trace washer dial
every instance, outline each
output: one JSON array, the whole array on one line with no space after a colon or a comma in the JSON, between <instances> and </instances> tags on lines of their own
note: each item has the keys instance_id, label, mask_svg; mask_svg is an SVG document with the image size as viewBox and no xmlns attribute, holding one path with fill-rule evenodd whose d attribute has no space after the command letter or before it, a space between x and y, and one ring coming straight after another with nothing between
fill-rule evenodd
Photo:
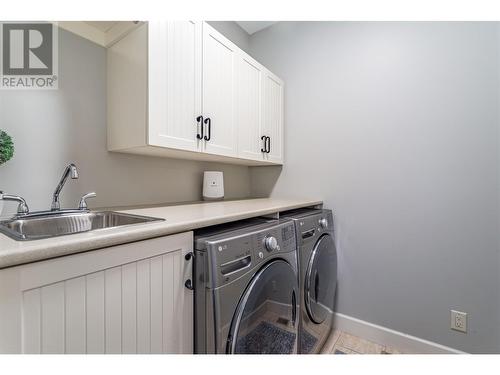
<instances>
[{"instance_id":1,"label":"washer dial","mask_svg":"<svg viewBox=\"0 0 500 375\"><path fill-rule=\"evenodd\" d=\"M277 239L273 236L267 236L264 240L264 245L267 251L270 252L274 251L278 249L278 244Z\"/></svg>"},{"instance_id":2,"label":"washer dial","mask_svg":"<svg viewBox=\"0 0 500 375\"><path fill-rule=\"evenodd\" d=\"M329 224L327 219L325 218L321 218L319 221L319 225L324 229L328 228L328 224Z\"/></svg>"}]
</instances>

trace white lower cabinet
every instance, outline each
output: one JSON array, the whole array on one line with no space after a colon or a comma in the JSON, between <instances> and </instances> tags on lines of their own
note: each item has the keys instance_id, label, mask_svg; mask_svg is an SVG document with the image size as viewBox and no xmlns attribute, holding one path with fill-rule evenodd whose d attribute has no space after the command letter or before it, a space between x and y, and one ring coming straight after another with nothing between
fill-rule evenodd
<instances>
[{"instance_id":1,"label":"white lower cabinet","mask_svg":"<svg viewBox=\"0 0 500 375\"><path fill-rule=\"evenodd\" d=\"M193 293L183 285L191 277L191 261L185 260L185 255L192 250L193 242L192 232L180 234L97 250L0 270L0 353L193 353Z\"/></svg>"}]
</instances>

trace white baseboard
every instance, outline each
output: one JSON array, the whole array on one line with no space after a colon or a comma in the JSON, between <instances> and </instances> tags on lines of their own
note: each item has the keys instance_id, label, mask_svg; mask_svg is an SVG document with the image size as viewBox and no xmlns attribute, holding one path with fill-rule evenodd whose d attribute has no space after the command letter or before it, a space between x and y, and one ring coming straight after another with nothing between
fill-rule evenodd
<instances>
[{"instance_id":1,"label":"white baseboard","mask_svg":"<svg viewBox=\"0 0 500 375\"><path fill-rule=\"evenodd\" d=\"M339 313L335 313L334 318L334 323L335 329L343 331L366 339L380 344L390 346L400 350L405 353L412 354L466 354L465 352L449 347L413 336L378 325L352 317Z\"/></svg>"}]
</instances>

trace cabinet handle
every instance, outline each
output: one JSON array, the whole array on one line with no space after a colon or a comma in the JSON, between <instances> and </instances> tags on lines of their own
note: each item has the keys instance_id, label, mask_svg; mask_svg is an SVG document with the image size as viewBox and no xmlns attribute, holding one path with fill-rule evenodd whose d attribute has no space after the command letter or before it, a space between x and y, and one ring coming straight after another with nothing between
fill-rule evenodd
<instances>
[{"instance_id":1,"label":"cabinet handle","mask_svg":"<svg viewBox=\"0 0 500 375\"><path fill-rule=\"evenodd\" d=\"M190 290L194 290L194 287L191 279L187 279L189 280L186 280L185 284L184 284L186 288Z\"/></svg>"},{"instance_id":2,"label":"cabinet handle","mask_svg":"<svg viewBox=\"0 0 500 375\"><path fill-rule=\"evenodd\" d=\"M203 139L203 115L202 117L201 115L196 118L197 124L197 136L196 136L199 140ZM201 135L198 131L198 127L201 123Z\"/></svg>"},{"instance_id":3,"label":"cabinet handle","mask_svg":"<svg viewBox=\"0 0 500 375\"><path fill-rule=\"evenodd\" d=\"M267 143L266 141L267 145L266 148L266 152L269 153L271 152L271 137L268 136L267 139Z\"/></svg>"},{"instance_id":4,"label":"cabinet handle","mask_svg":"<svg viewBox=\"0 0 500 375\"><path fill-rule=\"evenodd\" d=\"M186 288L190 290L194 290L194 284L192 280L191 279L187 279L184 284ZM195 253L193 252L188 252L184 257L186 261L194 260L195 258ZM194 273L194 263L193 265L193 275Z\"/></svg>"},{"instance_id":5,"label":"cabinet handle","mask_svg":"<svg viewBox=\"0 0 500 375\"><path fill-rule=\"evenodd\" d=\"M204 137L204 138L206 141L210 141L211 137L211 120L210 118L206 118L204 121L205 124L208 124L208 138L206 134Z\"/></svg>"},{"instance_id":6,"label":"cabinet handle","mask_svg":"<svg viewBox=\"0 0 500 375\"><path fill-rule=\"evenodd\" d=\"M266 141L267 137L265 136L261 136L261 141L265 141L263 142L263 146L265 147L261 148L261 152L264 153L266 152Z\"/></svg>"}]
</instances>

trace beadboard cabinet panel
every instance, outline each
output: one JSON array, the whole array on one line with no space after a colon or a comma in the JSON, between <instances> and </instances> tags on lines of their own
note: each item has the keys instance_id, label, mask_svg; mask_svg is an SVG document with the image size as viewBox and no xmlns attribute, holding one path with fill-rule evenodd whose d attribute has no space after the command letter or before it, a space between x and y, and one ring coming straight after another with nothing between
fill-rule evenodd
<instances>
[{"instance_id":1,"label":"beadboard cabinet panel","mask_svg":"<svg viewBox=\"0 0 500 375\"><path fill-rule=\"evenodd\" d=\"M40 313L41 328L40 331L42 344L41 349L42 353L55 354L65 352L65 287L64 283L56 283L40 288L40 308L36 308Z\"/></svg>"},{"instance_id":2,"label":"beadboard cabinet panel","mask_svg":"<svg viewBox=\"0 0 500 375\"><path fill-rule=\"evenodd\" d=\"M69 354L77 354L86 352L86 332L87 328L86 307L86 277L78 277L65 281L65 352ZM30 350L25 349L27 353Z\"/></svg>"},{"instance_id":3,"label":"beadboard cabinet panel","mask_svg":"<svg viewBox=\"0 0 500 375\"><path fill-rule=\"evenodd\" d=\"M208 153L227 156L237 156L237 146L235 110L235 93L236 65L239 48L208 24L204 23L203 28L203 111L205 130L205 137L204 150Z\"/></svg>"},{"instance_id":4,"label":"beadboard cabinet panel","mask_svg":"<svg viewBox=\"0 0 500 375\"><path fill-rule=\"evenodd\" d=\"M191 277L191 265L183 256L192 250L192 232L129 244L1 270L0 271L0 295L12 297L2 300L2 319L0 323L0 353L97 353L192 353L193 321L192 292L184 287L184 281ZM55 269L48 278L37 283L37 274L51 268ZM13 317L14 329L8 330L9 315ZM92 263L94 272L81 273ZM114 265L103 267L102 261L107 260ZM58 267L66 267L66 273L57 272ZM22 284L33 286L23 291Z\"/></svg>"},{"instance_id":5,"label":"beadboard cabinet panel","mask_svg":"<svg viewBox=\"0 0 500 375\"><path fill-rule=\"evenodd\" d=\"M284 88L283 81L267 70L264 75L263 110L263 133L269 137L269 151L266 155L266 160L279 163L283 163L283 145L284 141L283 122L284 113L283 102L283 96Z\"/></svg>"},{"instance_id":6,"label":"beadboard cabinet panel","mask_svg":"<svg viewBox=\"0 0 500 375\"><path fill-rule=\"evenodd\" d=\"M148 43L149 63L149 133L149 145L192 151L198 150L201 143L196 137L197 125L196 119L201 113L201 62L202 22L185 21L171 22L154 21L150 22Z\"/></svg>"},{"instance_id":7,"label":"beadboard cabinet panel","mask_svg":"<svg viewBox=\"0 0 500 375\"><path fill-rule=\"evenodd\" d=\"M238 60L237 69L237 111L238 137L238 151L240 157L256 160L264 160L264 155L263 150L264 146L262 122L263 86L264 68L246 54L242 54Z\"/></svg>"},{"instance_id":8,"label":"beadboard cabinet panel","mask_svg":"<svg viewBox=\"0 0 500 375\"><path fill-rule=\"evenodd\" d=\"M122 352L122 267L115 267L106 270L104 273L104 293L105 322L106 331L105 334L105 353L118 354Z\"/></svg>"},{"instance_id":9,"label":"beadboard cabinet panel","mask_svg":"<svg viewBox=\"0 0 500 375\"><path fill-rule=\"evenodd\" d=\"M86 306L85 323L87 328L86 331L86 352L92 354L101 354L105 353L105 307L104 272L100 271L92 274L86 275ZM48 330L47 332L42 331L42 336L51 334Z\"/></svg>"},{"instance_id":10,"label":"beadboard cabinet panel","mask_svg":"<svg viewBox=\"0 0 500 375\"><path fill-rule=\"evenodd\" d=\"M151 311L151 290L150 277L151 279L150 269L151 259L148 259L137 262L137 340L137 353L142 354L146 354L151 353L151 321L150 317Z\"/></svg>"},{"instance_id":11,"label":"beadboard cabinet panel","mask_svg":"<svg viewBox=\"0 0 500 375\"><path fill-rule=\"evenodd\" d=\"M22 298L22 302L25 312L22 323L24 328L22 340L25 352L30 353L41 353L41 323L40 319L41 315L41 289L33 289L23 293Z\"/></svg>"}]
</instances>

